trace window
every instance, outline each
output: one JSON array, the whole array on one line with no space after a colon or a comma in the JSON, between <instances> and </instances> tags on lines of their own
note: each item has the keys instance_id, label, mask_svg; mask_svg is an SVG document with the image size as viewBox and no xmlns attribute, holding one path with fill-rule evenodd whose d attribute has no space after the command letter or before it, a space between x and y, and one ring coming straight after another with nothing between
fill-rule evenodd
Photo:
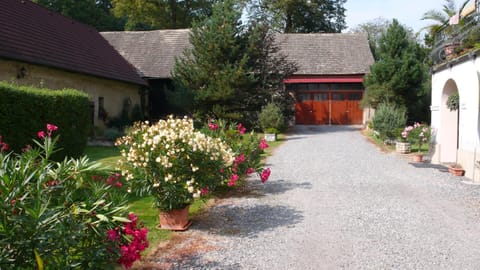
<instances>
[{"instance_id":1,"label":"window","mask_svg":"<svg viewBox=\"0 0 480 270\"><path fill-rule=\"evenodd\" d=\"M345 100L345 94L341 93L333 93L332 96L332 100L341 101Z\"/></svg>"},{"instance_id":2,"label":"window","mask_svg":"<svg viewBox=\"0 0 480 270\"><path fill-rule=\"evenodd\" d=\"M326 93L318 93L314 94L314 100L317 101L323 101L328 100L328 94Z\"/></svg>"},{"instance_id":3,"label":"window","mask_svg":"<svg viewBox=\"0 0 480 270\"><path fill-rule=\"evenodd\" d=\"M98 119L106 122L108 115L104 107L104 97L99 97L98 100Z\"/></svg>"}]
</instances>

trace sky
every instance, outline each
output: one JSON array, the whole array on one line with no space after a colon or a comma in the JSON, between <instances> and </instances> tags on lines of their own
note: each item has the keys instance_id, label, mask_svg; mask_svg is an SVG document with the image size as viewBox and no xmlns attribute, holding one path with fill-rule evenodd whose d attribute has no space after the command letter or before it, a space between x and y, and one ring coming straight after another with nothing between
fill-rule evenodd
<instances>
[{"instance_id":1,"label":"sky","mask_svg":"<svg viewBox=\"0 0 480 270\"><path fill-rule=\"evenodd\" d=\"M346 18L347 27L351 28L379 17L382 17L389 20L395 18L402 24L413 29L416 33L422 28L432 23L427 20L420 20L424 13L432 9L441 10L446 0L348 0L344 6L347 10L345 14ZM458 8L464 0L456 0L455 3Z\"/></svg>"}]
</instances>

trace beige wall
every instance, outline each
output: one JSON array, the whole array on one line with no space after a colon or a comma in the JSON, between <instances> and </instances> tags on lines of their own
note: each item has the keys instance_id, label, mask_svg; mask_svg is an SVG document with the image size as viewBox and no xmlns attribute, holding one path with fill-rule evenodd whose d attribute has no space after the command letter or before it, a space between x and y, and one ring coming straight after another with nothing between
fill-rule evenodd
<instances>
[{"instance_id":1,"label":"beige wall","mask_svg":"<svg viewBox=\"0 0 480 270\"><path fill-rule=\"evenodd\" d=\"M132 107L137 104L140 105L139 85L133 84L70 72L38 65L0 59L0 80L23 85L28 85L53 89L71 88L84 91L90 96L90 100L94 102L95 106L94 126L104 126L103 121L98 118L98 103L99 97L104 97L104 107L109 116L118 116L121 112L124 100L130 98Z\"/></svg>"}]
</instances>

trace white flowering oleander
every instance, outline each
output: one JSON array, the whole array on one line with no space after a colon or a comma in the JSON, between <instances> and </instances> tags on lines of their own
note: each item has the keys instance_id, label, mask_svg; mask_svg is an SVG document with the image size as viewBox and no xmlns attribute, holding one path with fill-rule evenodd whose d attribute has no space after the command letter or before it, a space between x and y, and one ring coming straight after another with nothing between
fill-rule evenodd
<instances>
[{"instance_id":1,"label":"white flowering oleander","mask_svg":"<svg viewBox=\"0 0 480 270\"><path fill-rule=\"evenodd\" d=\"M175 188L181 187L195 198L201 194L200 190L205 187L201 178L215 177L219 169L231 166L234 161L234 154L231 148L219 138L212 138L194 129L192 119L187 118L177 119L170 117L150 126L148 122L136 123L127 135L119 139L116 144L122 148L121 154L124 159L120 162L119 166L127 180L140 179L145 179L152 188L159 190L165 185L175 185ZM213 164L220 165L219 168L212 168ZM223 179L218 179L219 184Z\"/></svg>"}]
</instances>

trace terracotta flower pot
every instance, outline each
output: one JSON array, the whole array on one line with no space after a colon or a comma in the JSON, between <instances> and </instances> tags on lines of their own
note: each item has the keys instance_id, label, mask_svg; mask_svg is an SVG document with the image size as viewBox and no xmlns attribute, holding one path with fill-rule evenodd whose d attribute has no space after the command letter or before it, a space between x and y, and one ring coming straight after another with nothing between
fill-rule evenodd
<instances>
[{"instance_id":1,"label":"terracotta flower pot","mask_svg":"<svg viewBox=\"0 0 480 270\"><path fill-rule=\"evenodd\" d=\"M177 231L185 231L190 227L191 223L189 219L189 209L190 205L188 205L182 209L176 209L169 211L159 211L159 217L160 223L158 227L159 229L163 229Z\"/></svg>"},{"instance_id":2,"label":"terracotta flower pot","mask_svg":"<svg viewBox=\"0 0 480 270\"><path fill-rule=\"evenodd\" d=\"M450 166L448 169L451 174L458 176L463 176L465 172L465 170L463 168L459 167Z\"/></svg>"},{"instance_id":3,"label":"terracotta flower pot","mask_svg":"<svg viewBox=\"0 0 480 270\"><path fill-rule=\"evenodd\" d=\"M423 154L415 154L411 157L413 157L413 162L423 162Z\"/></svg>"}]
</instances>

